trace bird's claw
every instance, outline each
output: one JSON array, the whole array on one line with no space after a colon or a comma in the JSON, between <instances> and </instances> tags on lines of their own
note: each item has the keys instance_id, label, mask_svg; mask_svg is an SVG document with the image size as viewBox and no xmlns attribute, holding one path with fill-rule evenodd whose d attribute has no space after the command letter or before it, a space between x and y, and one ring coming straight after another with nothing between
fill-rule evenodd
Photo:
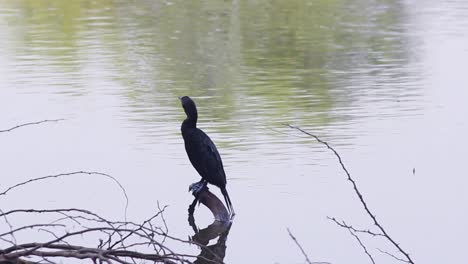
<instances>
[{"instance_id":1,"label":"bird's claw","mask_svg":"<svg viewBox=\"0 0 468 264\"><path fill-rule=\"evenodd\" d=\"M197 194L205 187L203 182L195 182L197 183L192 183L189 187L189 192L192 192L193 194Z\"/></svg>"}]
</instances>

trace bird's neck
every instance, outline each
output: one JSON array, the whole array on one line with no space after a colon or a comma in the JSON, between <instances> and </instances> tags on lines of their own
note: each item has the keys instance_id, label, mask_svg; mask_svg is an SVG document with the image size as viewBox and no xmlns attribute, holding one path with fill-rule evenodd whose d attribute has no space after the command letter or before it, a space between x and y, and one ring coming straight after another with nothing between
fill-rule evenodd
<instances>
[{"instance_id":1,"label":"bird's neck","mask_svg":"<svg viewBox=\"0 0 468 264\"><path fill-rule=\"evenodd\" d=\"M196 115L195 117L188 117L183 121L182 126L182 131L188 130L196 128L197 119Z\"/></svg>"},{"instance_id":2,"label":"bird's neck","mask_svg":"<svg viewBox=\"0 0 468 264\"><path fill-rule=\"evenodd\" d=\"M196 127L198 116L198 115L197 111L195 107L191 108L190 107L188 108L184 108L187 118L183 121L181 129L184 136L186 136L192 133L190 132L197 128Z\"/></svg>"}]
</instances>

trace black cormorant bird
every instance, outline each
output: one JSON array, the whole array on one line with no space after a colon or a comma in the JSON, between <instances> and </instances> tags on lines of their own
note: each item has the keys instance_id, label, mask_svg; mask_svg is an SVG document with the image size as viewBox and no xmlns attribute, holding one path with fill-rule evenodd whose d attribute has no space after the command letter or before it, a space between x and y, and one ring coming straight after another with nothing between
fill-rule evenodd
<instances>
[{"instance_id":1,"label":"black cormorant bird","mask_svg":"<svg viewBox=\"0 0 468 264\"><path fill-rule=\"evenodd\" d=\"M198 115L196 106L193 100L187 96L179 97L187 117L183 122L181 128L182 134L185 144L185 148L190 161L199 174L203 178L200 182L191 186L202 184L198 187L194 187L199 190L208 183L212 184L220 188L226 202L229 212L234 215L234 210L226 188L226 177L220 155L215 145L206 133L196 127Z\"/></svg>"}]
</instances>

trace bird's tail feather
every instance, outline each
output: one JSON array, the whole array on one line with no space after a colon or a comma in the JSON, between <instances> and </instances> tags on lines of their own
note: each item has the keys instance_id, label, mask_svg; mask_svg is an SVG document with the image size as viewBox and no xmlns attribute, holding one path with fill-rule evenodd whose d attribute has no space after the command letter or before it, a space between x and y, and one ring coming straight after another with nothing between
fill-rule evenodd
<instances>
[{"instance_id":1,"label":"bird's tail feather","mask_svg":"<svg viewBox=\"0 0 468 264\"><path fill-rule=\"evenodd\" d=\"M221 188L221 191L224 197L226 204L228 208L228 211L233 215L235 214L230 198L226 188Z\"/></svg>"}]
</instances>

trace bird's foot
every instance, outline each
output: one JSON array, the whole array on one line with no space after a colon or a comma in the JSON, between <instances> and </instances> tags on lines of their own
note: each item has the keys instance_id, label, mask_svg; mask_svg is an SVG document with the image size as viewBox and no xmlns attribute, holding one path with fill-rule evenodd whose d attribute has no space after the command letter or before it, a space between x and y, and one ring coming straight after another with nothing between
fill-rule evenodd
<instances>
[{"instance_id":1,"label":"bird's foot","mask_svg":"<svg viewBox=\"0 0 468 264\"><path fill-rule=\"evenodd\" d=\"M196 195L197 194L202 190L204 189L202 188L206 187L206 184L204 182L200 181L201 182L192 183L189 187L189 191Z\"/></svg>"}]
</instances>

